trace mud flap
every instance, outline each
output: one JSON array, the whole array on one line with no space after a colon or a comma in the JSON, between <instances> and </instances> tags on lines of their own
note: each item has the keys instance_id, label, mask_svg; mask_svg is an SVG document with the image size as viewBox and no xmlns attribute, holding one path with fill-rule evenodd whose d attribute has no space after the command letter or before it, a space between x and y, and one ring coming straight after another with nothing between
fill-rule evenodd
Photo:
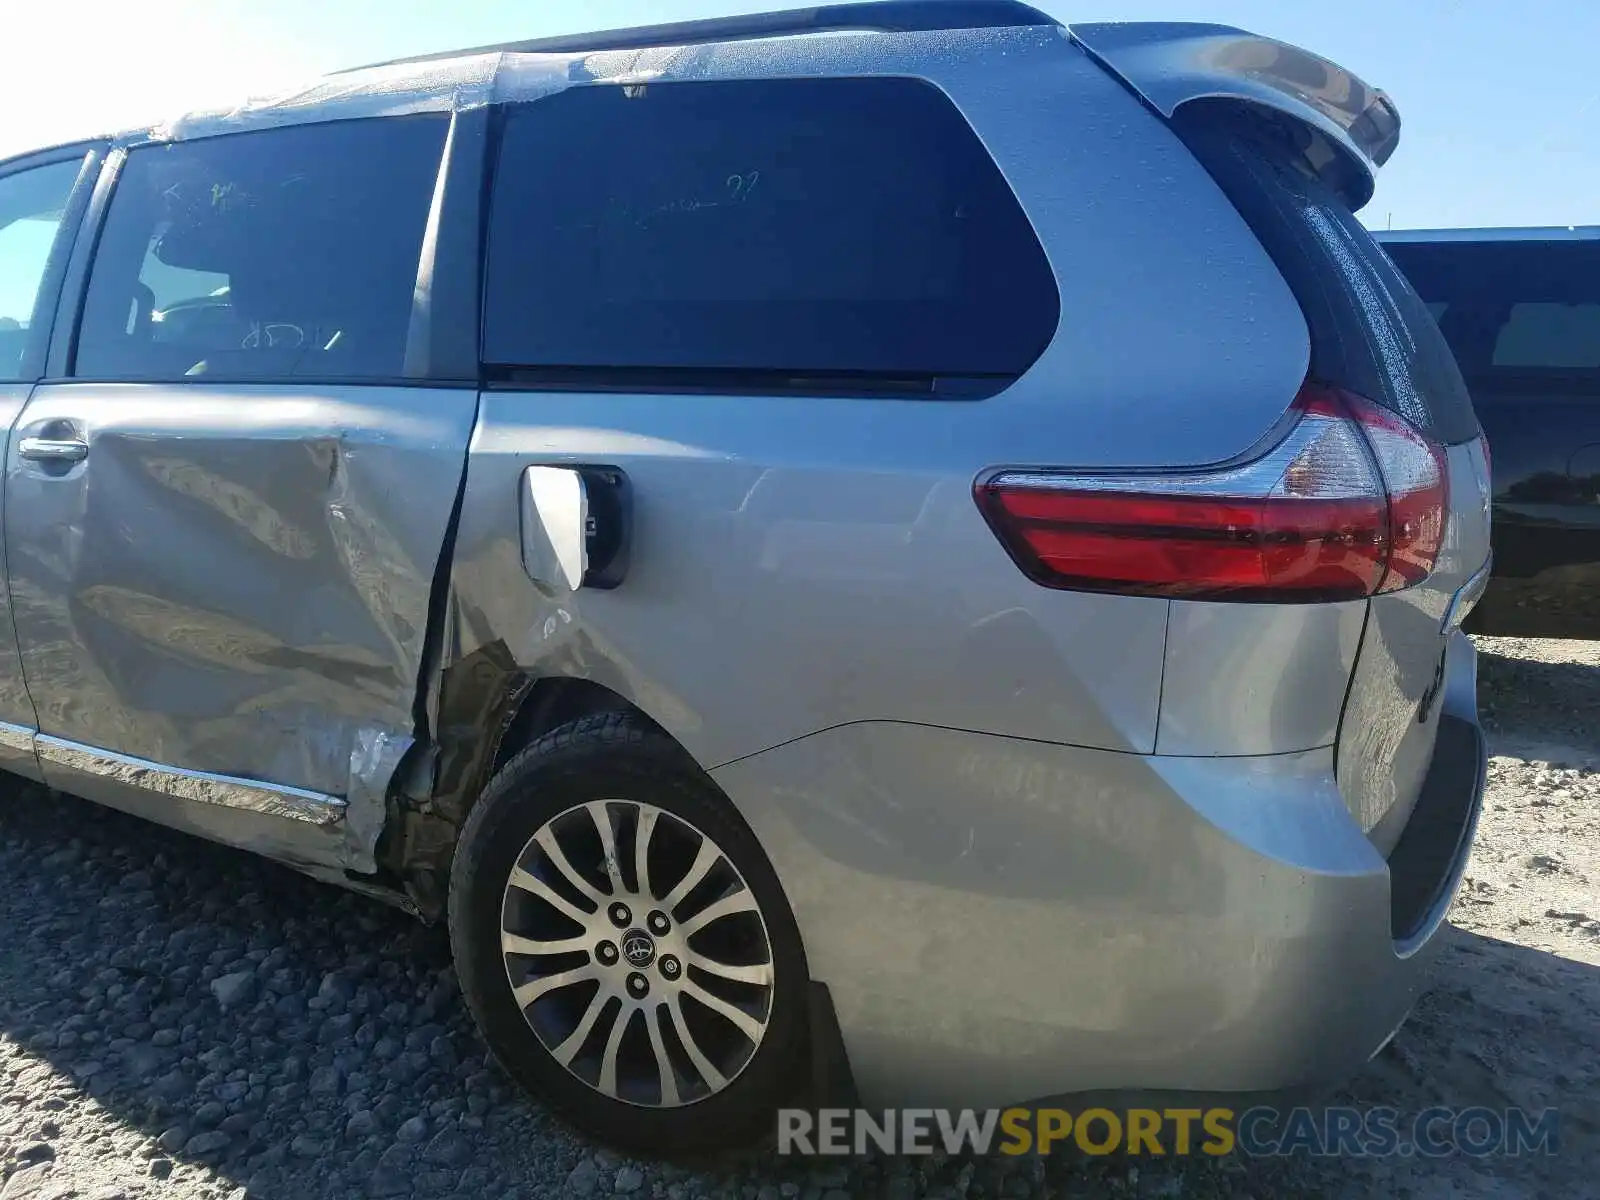
<instances>
[{"instance_id":1,"label":"mud flap","mask_svg":"<svg viewBox=\"0 0 1600 1200\"><path fill-rule=\"evenodd\" d=\"M859 1097L830 992L826 984L813 980L809 985L808 1006L808 1044L810 1064L808 1107L813 1110L851 1108L859 1107Z\"/></svg>"}]
</instances>

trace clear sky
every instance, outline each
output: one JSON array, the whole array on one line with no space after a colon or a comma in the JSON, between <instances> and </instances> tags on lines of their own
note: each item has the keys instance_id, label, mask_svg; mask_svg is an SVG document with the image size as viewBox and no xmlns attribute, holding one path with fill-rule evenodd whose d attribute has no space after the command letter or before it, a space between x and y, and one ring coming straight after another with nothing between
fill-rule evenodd
<instances>
[{"instance_id":1,"label":"clear sky","mask_svg":"<svg viewBox=\"0 0 1600 1200\"><path fill-rule=\"evenodd\" d=\"M1363 218L1372 226L1600 224L1600 73L1593 68L1600 37L1600 0L1081 0L1035 0L1062 19L1192 19L1225 22L1300 44L1337 61L1394 95L1405 119L1401 144ZM790 6L801 0L264 0L10 0L0 18L0 155L265 92L330 69L406 54L549 34Z\"/></svg>"}]
</instances>

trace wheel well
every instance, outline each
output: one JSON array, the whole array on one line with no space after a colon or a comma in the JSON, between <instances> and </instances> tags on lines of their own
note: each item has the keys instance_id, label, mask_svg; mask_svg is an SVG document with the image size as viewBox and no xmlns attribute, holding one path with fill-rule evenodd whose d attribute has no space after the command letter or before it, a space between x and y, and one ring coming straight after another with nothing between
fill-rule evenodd
<instances>
[{"instance_id":1,"label":"wheel well","mask_svg":"<svg viewBox=\"0 0 1600 1200\"><path fill-rule=\"evenodd\" d=\"M380 864L400 878L413 905L429 921L443 913L445 887L460 828L489 780L515 755L551 731L579 718L603 712L629 712L659 729L660 725L620 693L591 680L567 677L527 678L499 645L478 652L446 671L442 687L431 798L406 804L391 820L379 845Z\"/></svg>"},{"instance_id":2,"label":"wheel well","mask_svg":"<svg viewBox=\"0 0 1600 1200\"><path fill-rule=\"evenodd\" d=\"M534 681L521 698L497 745L487 775L491 776L520 751L550 731L579 718L599 713L617 711L630 712L660 728L656 723L627 699L603 685L583 678L548 677Z\"/></svg>"}]
</instances>

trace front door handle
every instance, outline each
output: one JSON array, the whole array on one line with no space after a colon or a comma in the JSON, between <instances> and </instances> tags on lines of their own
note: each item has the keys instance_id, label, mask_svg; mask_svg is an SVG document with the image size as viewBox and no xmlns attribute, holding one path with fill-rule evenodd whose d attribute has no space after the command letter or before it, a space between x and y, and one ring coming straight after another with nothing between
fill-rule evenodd
<instances>
[{"instance_id":1,"label":"front door handle","mask_svg":"<svg viewBox=\"0 0 1600 1200\"><path fill-rule=\"evenodd\" d=\"M28 461L58 463L74 463L82 461L88 456L89 447L86 441L74 438L25 437L20 440L18 452L21 458Z\"/></svg>"}]
</instances>

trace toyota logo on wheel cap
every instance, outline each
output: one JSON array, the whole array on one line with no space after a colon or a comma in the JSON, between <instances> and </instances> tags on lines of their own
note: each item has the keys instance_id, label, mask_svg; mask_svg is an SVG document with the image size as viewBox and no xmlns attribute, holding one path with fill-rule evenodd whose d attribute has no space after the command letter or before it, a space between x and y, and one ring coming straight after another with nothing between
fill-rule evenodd
<instances>
[{"instance_id":1,"label":"toyota logo on wheel cap","mask_svg":"<svg viewBox=\"0 0 1600 1200\"><path fill-rule=\"evenodd\" d=\"M642 930L630 930L622 939L622 956L630 966L637 968L648 967L656 957L656 949L653 939Z\"/></svg>"}]
</instances>

